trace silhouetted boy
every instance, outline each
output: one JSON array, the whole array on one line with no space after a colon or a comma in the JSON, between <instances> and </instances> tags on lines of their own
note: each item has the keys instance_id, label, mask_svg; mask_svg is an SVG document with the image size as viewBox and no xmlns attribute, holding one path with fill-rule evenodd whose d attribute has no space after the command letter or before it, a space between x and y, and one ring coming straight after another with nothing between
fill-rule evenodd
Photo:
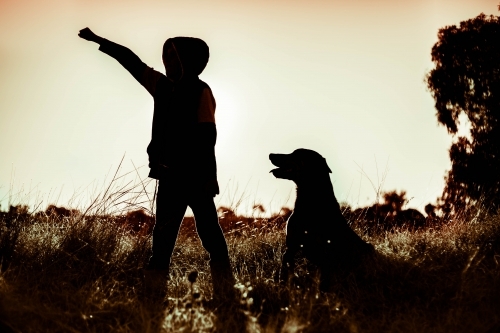
<instances>
[{"instance_id":1,"label":"silhouetted boy","mask_svg":"<svg viewBox=\"0 0 500 333\"><path fill-rule=\"evenodd\" d=\"M232 290L234 283L225 239L219 224L213 197L219 193L216 172L216 162L214 148L216 142L215 103L210 87L198 78L209 60L209 48L202 39L187 37L168 38L164 44L162 57L166 72L166 76L143 63L131 50L96 35L87 27L79 32L80 37L100 44L99 50L114 58L131 73L134 78L147 89L154 99L154 111L152 129L152 138L147 150L149 157L150 177L159 180L156 215L156 222L153 233L152 246L153 253L145 272L146 293L150 298L162 299L166 294L166 281L168 277L170 261L179 230L187 207L191 207L195 217L197 231L204 247L210 253L210 264L215 296L219 297Z\"/></svg>"}]
</instances>

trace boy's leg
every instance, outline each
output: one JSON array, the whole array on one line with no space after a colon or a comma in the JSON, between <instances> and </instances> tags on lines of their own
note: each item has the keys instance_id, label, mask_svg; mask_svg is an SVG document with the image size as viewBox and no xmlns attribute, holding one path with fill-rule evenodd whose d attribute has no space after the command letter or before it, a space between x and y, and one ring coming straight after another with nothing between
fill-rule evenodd
<instances>
[{"instance_id":1,"label":"boy's leg","mask_svg":"<svg viewBox=\"0 0 500 333\"><path fill-rule=\"evenodd\" d=\"M210 253L210 265L213 283L214 295L216 298L233 297L235 293L233 289L235 282L233 274L231 269L228 251L227 244L218 221L217 211L212 197L208 195L200 194L191 196L189 204L193 211L195 218L197 232L201 240L203 247Z\"/></svg>"},{"instance_id":2,"label":"boy's leg","mask_svg":"<svg viewBox=\"0 0 500 333\"><path fill-rule=\"evenodd\" d=\"M187 205L183 195L175 191L175 187L169 186L169 184L159 186L157 197L156 222L153 230L152 245L152 254L147 267L144 271L144 293L145 299L154 303L163 303L167 293L167 282L169 274L170 259L172 254Z\"/></svg>"},{"instance_id":3,"label":"boy's leg","mask_svg":"<svg viewBox=\"0 0 500 333\"><path fill-rule=\"evenodd\" d=\"M176 190L175 186L161 186L161 180L158 190L156 205L156 220L152 237L152 254L147 269L164 270L168 271L170 264L170 260L177 238L180 227L187 207L187 203L185 197Z\"/></svg>"}]
</instances>

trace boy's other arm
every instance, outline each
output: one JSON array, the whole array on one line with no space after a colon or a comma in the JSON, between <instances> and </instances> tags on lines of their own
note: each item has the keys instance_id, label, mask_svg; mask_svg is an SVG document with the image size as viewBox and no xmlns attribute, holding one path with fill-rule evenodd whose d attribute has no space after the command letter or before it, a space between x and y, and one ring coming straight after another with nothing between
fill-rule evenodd
<instances>
[{"instance_id":1,"label":"boy's other arm","mask_svg":"<svg viewBox=\"0 0 500 333\"><path fill-rule=\"evenodd\" d=\"M134 76L134 78L142 84L143 76L144 71L148 68L146 64L140 60L140 58L133 52L129 49L123 46L116 43L110 41L95 34L88 28L85 28L79 31L79 37L96 43L100 45L99 50L107 54L115 59L126 69Z\"/></svg>"},{"instance_id":2,"label":"boy's other arm","mask_svg":"<svg viewBox=\"0 0 500 333\"><path fill-rule=\"evenodd\" d=\"M206 191L213 197L219 193L219 189L217 179L217 170L215 152L215 145L217 134L215 123L202 122L197 124L198 145L200 161L203 167L200 171L202 178L206 181L204 185Z\"/></svg>"},{"instance_id":3,"label":"boy's other arm","mask_svg":"<svg viewBox=\"0 0 500 333\"><path fill-rule=\"evenodd\" d=\"M217 133L215 121L215 100L209 87L207 87L202 92L198 109L198 123L196 128L199 141L198 142L199 151L201 160L200 164L204 166L202 172L203 176L207 181L205 185L205 189L210 195L214 196L219 193L219 189L217 181L217 171L215 153L215 148Z\"/></svg>"}]
</instances>

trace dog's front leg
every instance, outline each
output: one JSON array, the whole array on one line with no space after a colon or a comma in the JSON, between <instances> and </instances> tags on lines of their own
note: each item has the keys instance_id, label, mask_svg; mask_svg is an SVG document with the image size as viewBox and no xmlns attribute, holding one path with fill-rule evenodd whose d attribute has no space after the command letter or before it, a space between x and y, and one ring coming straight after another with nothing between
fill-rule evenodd
<instances>
[{"instance_id":1,"label":"dog's front leg","mask_svg":"<svg viewBox=\"0 0 500 333\"><path fill-rule=\"evenodd\" d=\"M295 264L295 258L298 251L298 247L293 244L289 244L291 245L287 245L286 250L283 256L279 280L280 280L281 283L288 283L289 279L293 277Z\"/></svg>"},{"instance_id":2,"label":"dog's front leg","mask_svg":"<svg viewBox=\"0 0 500 333\"><path fill-rule=\"evenodd\" d=\"M286 233L286 247L285 252L282 258L282 262L279 279L283 283L288 283L289 279L294 275L295 258L297 254L301 249L300 244L304 242L302 239L303 235L300 228L300 216L294 211L287 222Z\"/></svg>"},{"instance_id":3,"label":"dog's front leg","mask_svg":"<svg viewBox=\"0 0 500 333\"><path fill-rule=\"evenodd\" d=\"M287 283L290 276L293 276L294 264L293 256L291 256L288 250L287 250L283 256L282 262L279 279L281 283Z\"/></svg>"}]
</instances>

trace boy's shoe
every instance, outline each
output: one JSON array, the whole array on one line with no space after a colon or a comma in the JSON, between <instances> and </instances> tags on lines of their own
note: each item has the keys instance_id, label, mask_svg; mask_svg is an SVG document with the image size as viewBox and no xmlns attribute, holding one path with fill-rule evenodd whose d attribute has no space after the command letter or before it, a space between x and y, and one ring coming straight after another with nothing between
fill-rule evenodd
<instances>
[{"instance_id":1,"label":"boy's shoe","mask_svg":"<svg viewBox=\"0 0 500 333\"><path fill-rule=\"evenodd\" d=\"M212 278L214 295L213 296L213 302L216 304L223 304L221 303L233 304L236 299L236 295L234 287L235 281L229 262L224 261L218 262L210 261L210 265Z\"/></svg>"},{"instance_id":2,"label":"boy's shoe","mask_svg":"<svg viewBox=\"0 0 500 333\"><path fill-rule=\"evenodd\" d=\"M143 272L144 276L143 285L143 298L145 302L158 304L162 304L166 302L167 291L167 282L169 275L169 270L167 269L162 270L150 269L144 269Z\"/></svg>"}]
</instances>

